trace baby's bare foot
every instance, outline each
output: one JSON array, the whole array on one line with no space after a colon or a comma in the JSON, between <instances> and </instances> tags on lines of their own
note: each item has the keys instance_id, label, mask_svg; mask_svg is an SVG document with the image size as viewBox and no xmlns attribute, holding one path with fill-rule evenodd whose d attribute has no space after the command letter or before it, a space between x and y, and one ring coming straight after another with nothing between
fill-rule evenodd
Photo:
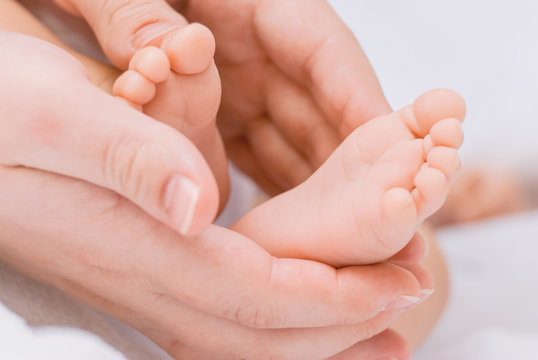
<instances>
[{"instance_id":1,"label":"baby's bare foot","mask_svg":"<svg viewBox=\"0 0 538 360\"><path fill-rule=\"evenodd\" d=\"M179 130L191 140L200 150L210 165L217 179L221 195L221 204L225 204L229 189L226 157L221 139L216 126L216 116L220 101L221 92L220 79L213 58L215 47L214 39L210 31L200 24L192 24L173 31L166 35L162 41L160 48L149 46L137 51L130 62L129 69L118 78L114 86L114 95L121 97L150 116Z\"/></svg>"},{"instance_id":2,"label":"baby's bare foot","mask_svg":"<svg viewBox=\"0 0 538 360\"><path fill-rule=\"evenodd\" d=\"M461 126L465 113L465 104L461 97L453 91L440 89L426 92L412 104L392 114L374 119L354 131L340 146L320 169L301 185L261 205L234 224L233 229L246 235L259 243L272 254L279 257L298 257L317 260L337 266L377 262L386 259L400 250L414 234L419 224L441 206L447 194L450 182L460 167L460 162L456 149L461 145L463 138Z\"/></svg>"}]
</instances>

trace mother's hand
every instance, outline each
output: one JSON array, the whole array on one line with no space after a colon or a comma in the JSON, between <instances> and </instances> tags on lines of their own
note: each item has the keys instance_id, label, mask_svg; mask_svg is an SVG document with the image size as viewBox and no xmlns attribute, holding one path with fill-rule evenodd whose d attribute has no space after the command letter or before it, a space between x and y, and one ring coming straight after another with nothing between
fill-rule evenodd
<instances>
[{"instance_id":1,"label":"mother's hand","mask_svg":"<svg viewBox=\"0 0 538 360\"><path fill-rule=\"evenodd\" d=\"M3 50L0 56L0 100L0 165L29 167L77 178L113 190L137 204L154 217L185 234L193 235L202 232L214 219L219 203L217 186L211 170L195 146L179 132L133 109L94 86L87 77L83 68L76 60L62 50L46 42L24 35L0 31L0 46Z\"/></svg>"},{"instance_id":2,"label":"mother's hand","mask_svg":"<svg viewBox=\"0 0 538 360\"><path fill-rule=\"evenodd\" d=\"M418 238L393 260L402 266L387 263L368 266L335 269L313 261L274 258L248 239L229 230L213 226L197 238L186 239L145 213L134 204L113 192L85 182L32 169L0 166L0 260L136 327L176 358L201 359L300 359L324 359L352 347L336 358L341 359L355 358L374 359L387 354L404 360L408 355L405 343L394 333L384 332L368 341L363 341L385 330L403 305L401 295L418 295L420 287L431 288L430 279L416 263L424 251ZM396 310L381 311L388 306Z\"/></svg>"},{"instance_id":3,"label":"mother's hand","mask_svg":"<svg viewBox=\"0 0 538 360\"><path fill-rule=\"evenodd\" d=\"M214 34L217 42L216 62L222 79L223 91L222 105L218 115L220 128L230 157L239 168L250 176L268 193L275 194L296 186L313 173L338 145L354 128L375 117L391 111L374 72L354 35L325 0L59 0L53 0L66 9L85 18L95 33L105 53L116 66L125 69L136 48L148 43L157 43L167 31L186 24L186 19L173 10L169 3L182 11L188 21L198 21L209 27Z\"/></svg>"}]
</instances>

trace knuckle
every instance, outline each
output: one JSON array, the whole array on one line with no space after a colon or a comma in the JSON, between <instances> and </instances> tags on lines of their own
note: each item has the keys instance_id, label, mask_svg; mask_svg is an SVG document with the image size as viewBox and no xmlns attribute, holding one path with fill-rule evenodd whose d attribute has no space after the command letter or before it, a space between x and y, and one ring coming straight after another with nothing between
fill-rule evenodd
<instances>
[{"instance_id":1,"label":"knuckle","mask_svg":"<svg viewBox=\"0 0 538 360\"><path fill-rule=\"evenodd\" d=\"M259 287L255 296L251 292L248 301L242 301L243 306L236 308L234 315L235 321L252 328L261 329L269 329L285 327L286 323L284 316L274 301L271 301L270 295L272 292L272 285L275 267L278 262L274 262L270 272L266 274L268 281L268 286Z\"/></svg>"},{"instance_id":2,"label":"knuckle","mask_svg":"<svg viewBox=\"0 0 538 360\"><path fill-rule=\"evenodd\" d=\"M106 182L113 189L121 194L129 194L129 197L140 198L146 198L148 192L152 188L144 180L149 173L154 174L158 168L159 160L165 158L165 151L160 145L138 136L128 135L112 140L105 149L103 156L103 175Z\"/></svg>"},{"instance_id":3,"label":"knuckle","mask_svg":"<svg viewBox=\"0 0 538 360\"><path fill-rule=\"evenodd\" d=\"M125 42L140 29L158 21L155 9L156 4L155 0L140 0L136 1L128 0L104 0L98 17L95 22L96 33L98 37L104 52L115 64L125 68L132 55L130 51L117 46L118 39L125 39Z\"/></svg>"},{"instance_id":4,"label":"knuckle","mask_svg":"<svg viewBox=\"0 0 538 360\"><path fill-rule=\"evenodd\" d=\"M236 308L233 312L232 319L237 322L243 325L254 328L263 328L263 324L264 320L260 315L260 310L259 306L241 306Z\"/></svg>"},{"instance_id":5,"label":"knuckle","mask_svg":"<svg viewBox=\"0 0 538 360\"><path fill-rule=\"evenodd\" d=\"M246 326L257 329L266 329L278 327L278 322L275 317L267 307L261 304L254 304L250 305L246 305L235 308L234 310L230 312L233 315L231 317L234 321Z\"/></svg>"}]
</instances>

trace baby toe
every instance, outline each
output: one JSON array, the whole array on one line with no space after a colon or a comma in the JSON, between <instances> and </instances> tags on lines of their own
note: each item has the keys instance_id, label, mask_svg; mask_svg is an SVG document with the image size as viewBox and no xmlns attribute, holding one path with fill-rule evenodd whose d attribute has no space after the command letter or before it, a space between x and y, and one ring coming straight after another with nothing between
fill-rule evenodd
<instances>
[{"instance_id":1,"label":"baby toe","mask_svg":"<svg viewBox=\"0 0 538 360\"><path fill-rule=\"evenodd\" d=\"M455 118L447 118L440 121L433 126L430 132L430 137L432 142L437 146L442 146L451 147L457 149L462 145L464 136L460 121Z\"/></svg>"},{"instance_id":2,"label":"baby toe","mask_svg":"<svg viewBox=\"0 0 538 360\"><path fill-rule=\"evenodd\" d=\"M208 28L200 24L193 23L183 28L177 30L167 35L162 44L162 48L168 57L172 68L176 73L188 75L201 73L207 69L212 63L216 48L214 36Z\"/></svg>"},{"instance_id":3,"label":"baby toe","mask_svg":"<svg viewBox=\"0 0 538 360\"><path fill-rule=\"evenodd\" d=\"M450 118L454 118L462 122L465 116L466 110L465 102L461 96L452 90L446 89L436 89L427 92L418 97L412 105L408 108L412 115L407 117L410 123L409 127L417 136L422 137L426 136L430 131L434 125L443 119Z\"/></svg>"},{"instance_id":4,"label":"baby toe","mask_svg":"<svg viewBox=\"0 0 538 360\"><path fill-rule=\"evenodd\" d=\"M156 84L167 80L170 74L170 63L166 54L160 48L149 46L151 47L146 47L137 51L131 60L128 68L137 72Z\"/></svg>"},{"instance_id":5,"label":"baby toe","mask_svg":"<svg viewBox=\"0 0 538 360\"><path fill-rule=\"evenodd\" d=\"M427 159L427 163L429 167L439 170L445 175L449 182L450 182L461 167L461 163L458 152L454 149L450 147L439 146L432 149L428 154Z\"/></svg>"},{"instance_id":6,"label":"baby toe","mask_svg":"<svg viewBox=\"0 0 538 360\"><path fill-rule=\"evenodd\" d=\"M119 77L116 81L113 88L113 95L116 96L121 97L130 102L141 105L145 104L154 98L156 91L155 84L137 72L132 70L128 70Z\"/></svg>"},{"instance_id":7,"label":"baby toe","mask_svg":"<svg viewBox=\"0 0 538 360\"><path fill-rule=\"evenodd\" d=\"M411 235L417 224L418 217L417 210L414 200L409 191L409 190L402 188L393 188L384 193L383 200L383 212L384 224L396 234L401 239L406 237L401 234L406 234ZM388 246L391 244L386 244L384 245Z\"/></svg>"},{"instance_id":8,"label":"baby toe","mask_svg":"<svg viewBox=\"0 0 538 360\"><path fill-rule=\"evenodd\" d=\"M439 209L443 203L447 195L449 187L446 177L440 170L432 168L425 164L415 177L415 189L413 189L411 193L417 205L419 216L422 220L427 217Z\"/></svg>"}]
</instances>

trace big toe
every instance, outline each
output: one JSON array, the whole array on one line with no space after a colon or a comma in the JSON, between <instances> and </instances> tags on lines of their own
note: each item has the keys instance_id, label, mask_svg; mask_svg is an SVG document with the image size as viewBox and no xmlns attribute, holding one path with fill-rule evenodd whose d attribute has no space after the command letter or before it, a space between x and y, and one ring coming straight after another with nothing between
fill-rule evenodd
<instances>
[{"instance_id":1,"label":"big toe","mask_svg":"<svg viewBox=\"0 0 538 360\"><path fill-rule=\"evenodd\" d=\"M453 90L447 89L435 89L427 92L419 96L411 106L413 114L409 120L409 126L414 133L420 137L426 136L434 125L442 119L453 118L457 119L462 123L466 113L466 107L465 102L461 96Z\"/></svg>"},{"instance_id":2,"label":"big toe","mask_svg":"<svg viewBox=\"0 0 538 360\"><path fill-rule=\"evenodd\" d=\"M194 23L174 31L167 35L163 41L162 48L168 56L172 69L179 74L190 75L201 73L210 67L214 56L216 47L213 35L209 29L201 24Z\"/></svg>"}]
</instances>

